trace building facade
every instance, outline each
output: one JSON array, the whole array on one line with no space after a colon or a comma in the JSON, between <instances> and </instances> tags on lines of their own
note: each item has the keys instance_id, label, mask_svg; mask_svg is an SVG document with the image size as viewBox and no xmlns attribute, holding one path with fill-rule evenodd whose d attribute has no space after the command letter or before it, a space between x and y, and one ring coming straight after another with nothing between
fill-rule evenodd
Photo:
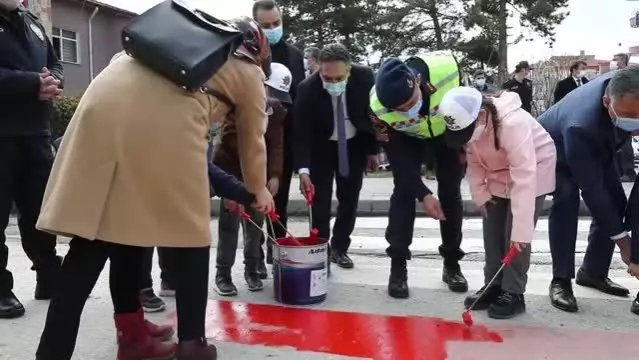
<instances>
[{"instance_id":1,"label":"building facade","mask_svg":"<svg viewBox=\"0 0 639 360\"><path fill-rule=\"evenodd\" d=\"M56 52L64 67L65 79L65 95L81 95L94 77L98 75L108 64L113 55L122 50L121 41L121 30L136 14L96 1L90 0L30 0L23 3L41 18L43 25L48 26L43 14L47 13L47 2L50 1L51 26L50 31L50 36Z\"/></svg>"}]
</instances>

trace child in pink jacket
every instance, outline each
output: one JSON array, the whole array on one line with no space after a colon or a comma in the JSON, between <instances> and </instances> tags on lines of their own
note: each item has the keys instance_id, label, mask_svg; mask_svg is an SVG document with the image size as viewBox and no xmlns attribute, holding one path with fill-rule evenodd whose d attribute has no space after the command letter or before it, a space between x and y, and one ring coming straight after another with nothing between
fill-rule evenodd
<instances>
[{"instance_id":1,"label":"child in pink jacket","mask_svg":"<svg viewBox=\"0 0 639 360\"><path fill-rule=\"evenodd\" d=\"M483 214L483 232L485 252L485 285L494 276L510 247L517 247L520 252L511 264L504 269L502 275L477 303L474 310L487 309L491 318L503 319L510 318L525 311L524 295L530 261L530 244L533 238L536 222L543 207L545 196L553 192L555 187L555 174L556 152L553 140L540 124L526 111L521 108L521 101L517 93L507 92L485 97L474 88L460 87L447 92L439 107L439 111L445 118L447 124L446 141L450 147L466 149L468 167L466 177L469 184L472 198ZM467 297L464 303L467 307L479 297L481 290L477 294Z\"/></svg>"}]
</instances>

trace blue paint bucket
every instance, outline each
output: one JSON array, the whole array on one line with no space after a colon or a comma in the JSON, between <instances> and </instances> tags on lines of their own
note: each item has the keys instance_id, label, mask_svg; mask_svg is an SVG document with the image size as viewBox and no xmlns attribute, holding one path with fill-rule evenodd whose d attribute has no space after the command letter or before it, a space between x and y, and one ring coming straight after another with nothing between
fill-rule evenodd
<instances>
[{"instance_id":1,"label":"blue paint bucket","mask_svg":"<svg viewBox=\"0 0 639 360\"><path fill-rule=\"evenodd\" d=\"M278 302L289 305L310 305L323 302L327 298L328 275L328 241L323 239L312 239L301 237L297 239L301 245L290 245L290 239L276 239L273 245L273 271L275 298Z\"/></svg>"}]
</instances>

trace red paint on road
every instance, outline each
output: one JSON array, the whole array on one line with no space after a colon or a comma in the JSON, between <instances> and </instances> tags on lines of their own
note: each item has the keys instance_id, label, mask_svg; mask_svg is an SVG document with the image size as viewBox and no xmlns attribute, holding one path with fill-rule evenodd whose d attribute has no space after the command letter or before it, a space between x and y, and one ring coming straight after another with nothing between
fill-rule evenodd
<instances>
[{"instance_id":1,"label":"red paint on road","mask_svg":"<svg viewBox=\"0 0 639 360\"><path fill-rule=\"evenodd\" d=\"M445 360L447 343L453 341L476 342L502 342L501 336L482 326L468 327L461 323L446 321L438 318L389 316L325 310L276 306L211 300L208 307L206 329L207 338L249 345L262 345L278 347L292 347L300 350L383 360Z\"/></svg>"}]
</instances>

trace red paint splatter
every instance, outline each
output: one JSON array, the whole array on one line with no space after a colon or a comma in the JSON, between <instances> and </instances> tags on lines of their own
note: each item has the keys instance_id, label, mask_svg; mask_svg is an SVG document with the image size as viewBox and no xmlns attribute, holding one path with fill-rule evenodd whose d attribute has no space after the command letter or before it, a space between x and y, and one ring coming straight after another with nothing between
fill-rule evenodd
<instances>
[{"instance_id":1,"label":"red paint splatter","mask_svg":"<svg viewBox=\"0 0 639 360\"><path fill-rule=\"evenodd\" d=\"M501 336L482 326L468 327L461 323L447 321L435 318L390 316L300 308L221 301L210 301L207 313L207 337L220 341L231 342L249 345L262 345L278 347L291 347L301 350L375 359L376 360L446 360L446 343L453 341L478 342L503 342Z\"/></svg>"}]
</instances>

